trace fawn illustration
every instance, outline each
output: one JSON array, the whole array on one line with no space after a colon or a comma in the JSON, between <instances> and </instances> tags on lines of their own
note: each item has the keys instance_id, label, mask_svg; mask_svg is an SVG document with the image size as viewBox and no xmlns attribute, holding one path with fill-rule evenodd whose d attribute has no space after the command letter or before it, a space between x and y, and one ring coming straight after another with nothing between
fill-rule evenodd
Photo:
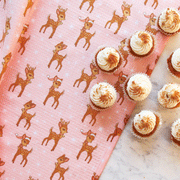
<instances>
[{"instance_id":1,"label":"fawn illustration","mask_svg":"<svg viewBox=\"0 0 180 180\"><path fill-rule=\"evenodd\" d=\"M123 66L124 68L127 64L128 60L127 59L129 55L128 51L126 50L124 50L124 48L126 45L126 39L128 38L123 39L120 43L121 45L118 46L119 52L121 53L122 57L125 62L124 66Z\"/></svg>"},{"instance_id":2,"label":"fawn illustration","mask_svg":"<svg viewBox=\"0 0 180 180\"><path fill-rule=\"evenodd\" d=\"M48 80L53 81L53 84L49 90L49 92L45 99L43 103L45 105L47 101L50 97L54 97L54 103L52 104L52 108L55 104L56 102L56 105L54 109L55 109L57 108L59 104L59 100L60 96L62 96L64 93L64 89L62 92L56 91L55 90L57 87L58 89L61 84L63 80L64 79L61 79L57 76L53 77L55 78L49 78L51 77L47 76Z\"/></svg>"},{"instance_id":3,"label":"fawn illustration","mask_svg":"<svg viewBox=\"0 0 180 180\"><path fill-rule=\"evenodd\" d=\"M29 179L27 180L38 180L40 179L35 179L31 177L33 176L29 176Z\"/></svg>"},{"instance_id":4,"label":"fawn illustration","mask_svg":"<svg viewBox=\"0 0 180 180\"><path fill-rule=\"evenodd\" d=\"M150 15L146 15L144 12L144 16L149 19L149 23L146 25L146 29L145 30L150 32L155 35L157 34L158 30L154 28L151 27L154 26L155 26L156 18L156 17L152 12Z\"/></svg>"},{"instance_id":5,"label":"fawn illustration","mask_svg":"<svg viewBox=\"0 0 180 180\"><path fill-rule=\"evenodd\" d=\"M154 9L156 9L158 5L158 0L154 0L153 5L152 3L152 7L155 5ZM144 5L146 5L148 1L149 0L145 0L144 3Z\"/></svg>"},{"instance_id":6,"label":"fawn illustration","mask_svg":"<svg viewBox=\"0 0 180 180\"><path fill-rule=\"evenodd\" d=\"M59 5L57 11L56 9L57 19L58 17L57 21L55 21L49 17L51 16L49 14L48 18L47 23L40 28L39 32L41 32L44 27L44 29L43 33L45 33L45 32L48 27L52 27L52 32L50 36L49 35L49 39L52 38L58 26L63 24L63 22L61 21L65 20L66 14L67 9L60 8L62 7L60 6Z\"/></svg>"},{"instance_id":7,"label":"fawn illustration","mask_svg":"<svg viewBox=\"0 0 180 180\"><path fill-rule=\"evenodd\" d=\"M85 160L85 162L88 158L89 156L89 160L88 162L89 164L92 158L92 152L97 148L97 144L95 147L88 145L88 143L93 143L91 142L95 139L96 133L93 133L90 129L88 132L84 133L82 129L81 132L83 135L86 135L86 139L83 143L82 147L79 152L77 156L77 158L78 160L82 152L86 151L87 152L87 156Z\"/></svg>"},{"instance_id":8,"label":"fawn illustration","mask_svg":"<svg viewBox=\"0 0 180 180\"><path fill-rule=\"evenodd\" d=\"M6 0L4 0L4 3L3 8L5 9L6 4ZM2 0L0 0L0 1L1 1Z\"/></svg>"},{"instance_id":9,"label":"fawn illustration","mask_svg":"<svg viewBox=\"0 0 180 180\"><path fill-rule=\"evenodd\" d=\"M6 125L1 126L0 124L0 137L3 137L3 130L5 126Z\"/></svg>"},{"instance_id":10,"label":"fawn illustration","mask_svg":"<svg viewBox=\"0 0 180 180\"><path fill-rule=\"evenodd\" d=\"M84 93L86 92L89 87L90 84L92 80L97 78L96 75L99 74L99 70L93 63L90 64L91 74L92 75L89 75L85 73L84 72L85 67L82 71L82 73L80 78L75 81L73 86L74 88L77 82L78 82L77 88L78 86L79 88L80 83L84 81L86 82L86 86L83 92Z\"/></svg>"},{"instance_id":11,"label":"fawn illustration","mask_svg":"<svg viewBox=\"0 0 180 180\"><path fill-rule=\"evenodd\" d=\"M20 43L20 47L18 51L19 53L21 50L22 49L21 55L23 55L24 52L26 48L25 49L25 44L28 43L26 42L30 40L30 35L27 39L24 35L27 31L29 27L29 25L25 24L22 31L18 40L19 45Z\"/></svg>"},{"instance_id":12,"label":"fawn illustration","mask_svg":"<svg viewBox=\"0 0 180 180\"><path fill-rule=\"evenodd\" d=\"M149 76L152 74L153 70L154 69L150 69L150 65L152 64L148 64L146 68L146 72L145 73ZM157 56L157 58L155 60L155 65L156 65L159 59L159 56Z\"/></svg>"},{"instance_id":13,"label":"fawn illustration","mask_svg":"<svg viewBox=\"0 0 180 180\"><path fill-rule=\"evenodd\" d=\"M1 79L7 68L7 66L10 60L11 60L12 54L11 52L9 53L3 58L4 60L4 62L2 62L3 68L2 66L2 70L0 74L0 79Z\"/></svg>"},{"instance_id":14,"label":"fawn illustration","mask_svg":"<svg viewBox=\"0 0 180 180\"><path fill-rule=\"evenodd\" d=\"M6 36L10 33L8 32L11 28L10 24L11 16L10 18L6 18L5 27L5 31L3 31L3 33L2 37L0 41L0 43L4 43Z\"/></svg>"},{"instance_id":15,"label":"fawn illustration","mask_svg":"<svg viewBox=\"0 0 180 180\"><path fill-rule=\"evenodd\" d=\"M32 0L28 0L28 3L26 7L23 15L26 16L27 10L31 8L33 6L34 2Z\"/></svg>"},{"instance_id":16,"label":"fawn illustration","mask_svg":"<svg viewBox=\"0 0 180 180\"><path fill-rule=\"evenodd\" d=\"M89 2L89 6L87 10L88 11L91 7L90 13L93 11L94 7L94 5L93 5L95 1L96 0L83 0L79 8L81 9L84 4L84 3Z\"/></svg>"},{"instance_id":17,"label":"fawn illustration","mask_svg":"<svg viewBox=\"0 0 180 180\"><path fill-rule=\"evenodd\" d=\"M16 158L18 157L16 156L22 155L22 160L20 164L21 164L25 161L24 165L22 166L25 167L27 163L28 162L27 157L32 151L33 150L32 148L29 152L26 148L25 150L24 147L28 147L27 146L30 142L31 141L31 137L29 137L25 134L22 135L24 136L18 136L16 133L16 137L21 140L21 142L19 146L18 145L18 149L15 155L14 156L13 160L11 161L14 163Z\"/></svg>"},{"instance_id":18,"label":"fawn illustration","mask_svg":"<svg viewBox=\"0 0 180 180\"><path fill-rule=\"evenodd\" d=\"M2 166L6 163L5 162L1 160L1 157L0 160L0 166Z\"/></svg>"},{"instance_id":19,"label":"fawn illustration","mask_svg":"<svg viewBox=\"0 0 180 180\"><path fill-rule=\"evenodd\" d=\"M97 173L93 173L93 175L91 179L92 180L99 180L99 177L101 177L95 174Z\"/></svg>"},{"instance_id":20,"label":"fawn illustration","mask_svg":"<svg viewBox=\"0 0 180 180\"><path fill-rule=\"evenodd\" d=\"M66 58L67 54L64 56L58 54L58 52L67 48L67 44L66 46L63 42L61 42L55 46L55 50L53 50L53 56L48 65L48 67L49 69L53 61L57 60L58 64L57 63L56 69L59 67L58 73L61 69L62 67L62 61Z\"/></svg>"},{"instance_id":21,"label":"fawn illustration","mask_svg":"<svg viewBox=\"0 0 180 180\"><path fill-rule=\"evenodd\" d=\"M82 22L84 22L84 25L82 29L81 30L80 34L75 43L75 45L76 47L80 39L84 38L86 42L85 43L83 47L84 49L87 44L88 44L87 49L86 47L86 51L88 50L90 46L90 42L91 38L95 35L96 32L95 32L92 34L86 31L86 30L90 30L90 29L93 25L94 24L94 20L92 20L88 17L85 19L84 20L79 17L79 20Z\"/></svg>"},{"instance_id":22,"label":"fawn illustration","mask_svg":"<svg viewBox=\"0 0 180 180\"><path fill-rule=\"evenodd\" d=\"M126 125L130 117L128 114L126 114L124 120L124 125Z\"/></svg>"},{"instance_id":23,"label":"fawn illustration","mask_svg":"<svg viewBox=\"0 0 180 180\"><path fill-rule=\"evenodd\" d=\"M31 83L31 79L34 79L34 71L36 68L36 67L34 68L29 66L31 65L27 64L27 67L25 69L26 79L24 80L21 78L19 76L20 73L17 74L15 83L12 83L9 88L8 91L10 91L13 86L12 93L19 84L21 86L21 90L18 96L18 97L22 97L21 96L24 91L26 86L30 83Z\"/></svg>"},{"instance_id":24,"label":"fawn illustration","mask_svg":"<svg viewBox=\"0 0 180 180\"><path fill-rule=\"evenodd\" d=\"M118 94L119 92L119 99L116 101L119 102L120 100L121 98L121 102L120 105L123 103L124 99L124 94L123 87L120 85L123 84L125 82L128 76L128 75L125 74L121 71L118 75L114 74L116 76L118 76L118 79L114 86L117 92Z\"/></svg>"},{"instance_id":25,"label":"fawn illustration","mask_svg":"<svg viewBox=\"0 0 180 180\"><path fill-rule=\"evenodd\" d=\"M55 143L52 149L50 150L53 151L54 151L60 139L65 137L65 133L68 133L68 124L71 122L66 122L61 118L59 123L58 124L60 132L58 135L57 133L52 131L53 127L50 129L50 132L48 137L44 138L44 140L43 140L41 145L43 145L46 140L46 142L45 146L47 146L48 142L53 139Z\"/></svg>"},{"instance_id":26,"label":"fawn illustration","mask_svg":"<svg viewBox=\"0 0 180 180\"><path fill-rule=\"evenodd\" d=\"M31 122L30 122L32 118L37 114L35 113L32 115L26 112L28 111L28 110L33 108L37 105L31 102L33 101L31 99L30 101L24 104L24 108L20 109L22 110L22 113L16 125L19 126L20 123L22 119L25 119L26 121L26 125L25 123L24 129L28 124L27 130L30 128L31 124Z\"/></svg>"},{"instance_id":27,"label":"fawn illustration","mask_svg":"<svg viewBox=\"0 0 180 180\"><path fill-rule=\"evenodd\" d=\"M5 175L5 170L2 172L0 172L0 176L1 178L4 173Z\"/></svg>"},{"instance_id":28,"label":"fawn illustration","mask_svg":"<svg viewBox=\"0 0 180 180\"><path fill-rule=\"evenodd\" d=\"M86 116L91 115L91 122L90 120L89 125L92 121L93 122L92 125L93 126L96 122L96 118L97 114L101 111L98 111L94 109L88 104L87 105L87 110L82 119L82 122L84 122L84 121L86 117Z\"/></svg>"},{"instance_id":29,"label":"fawn illustration","mask_svg":"<svg viewBox=\"0 0 180 180\"><path fill-rule=\"evenodd\" d=\"M59 173L60 177L59 176L59 180L62 178L62 180L64 180L64 176L65 172L69 169L69 167L65 169L66 168L61 167L61 163L62 164L69 161L69 158L66 157L64 153L63 155L58 158L57 157L57 162L55 164L55 168L50 178L50 180L52 180L53 176L57 173Z\"/></svg>"},{"instance_id":30,"label":"fawn illustration","mask_svg":"<svg viewBox=\"0 0 180 180\"><path fill-rule=\"evenodd\" d=\"M130 16L131 13L130 8L133 6L131 5L126 4L126 3L124 0L123 3L121 7L123 14L123 15L121 18L120 16L116 14L116 9L113 13L113 16L111 20L107 21L106 26L105 24L105 29L109 23L110 24L109 27L110 30L111 25L116 22L118 25L118 27L114 33L115 34L117 34L122 25L123 22L128 20L128 18L126 17Z\"/></svg>"},{"instance_id":31,"label":"fawn illustration","mask_svg":"<svg viewBox=\"0 0 180 180\"><path fill-rule=\"evenodd\" d=\"M107 139L108 142L110 138L112 139L110 140L111 143L115 136L120 136L122 132L122 129L121 128L118 128L118 123L116 123L114 132L112 134L109 135ZM112 137L112 138L111 138Z\"/></svg>"}]
</instances>

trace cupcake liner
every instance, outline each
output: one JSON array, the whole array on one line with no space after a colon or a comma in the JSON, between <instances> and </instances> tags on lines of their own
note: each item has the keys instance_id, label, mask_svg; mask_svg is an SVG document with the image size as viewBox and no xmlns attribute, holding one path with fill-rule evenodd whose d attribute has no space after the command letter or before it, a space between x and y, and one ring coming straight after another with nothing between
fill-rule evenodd
<instances>
[{"instance_id":1,"label":"cupcake liner","mask_svg":"<svg viewBox=\"0 0 180 180\"><path fill-rule=\"evenodd\" d=\"M144 137L137 134L133 131L133 124L134 120L132 123L131 127L131 131L132 135L136 137L137 138L142 140L143 139L144 140L152 137L156 135L160 128L162 124L162 118L161 114L155 111L151 110L148 110L154 113L157 119L158 117L159 121L158 124L155 130L152 134L148 136L144 136Z\"/></svg>"},{"instance_id":2,"label":"cupcake liner","mask_svg":"<svg viewBox=\"0 0 180 180\"><path fill-rule=\"evenodd\" d=\"M150 81L151 82L150 77L146 74L145 73L137 72L137 73L131 74L131 76L125 82L123 87L123 91L127 98L128 97L128 98L131 102L136 102L137 103L137 102L141 102L144 101L146 98L148 98L149 95L144 99L142 100L137 101L133 99L128 94L127 90L126 90L127 84L130 78L133 76L137 74L142 74L142 75L145 75ZM152 84L152 83L151 83Z\"/></svg>"},{"instance_id":3,"label":"cupcake liner","mask_svg":"<svg viewBox=\"0 0 180 180\"><path fill-rule=\"evenodd\" d=\"M166 32L160 27L159 22L159 17L162 15L160 14L157 21L157 26L160 32L165 35L171 37L169 36L173 36L179 33L180 31L180 29L177 31L173 33L168 33Z\"/></svg>"},{"instance_id":4,"label":"cupcake liner","mask_svg":"<svg viewBox=\"0 0 180 180\"><path fill-rule=\"evenodd\" d=\"M157 44L155 36L150 32L145 30L143 31L151 35L151 36L153 40L153 46L149 52L147 54L143 55L139 55L133 52L132 48L130 46L130 40L132 36L128 39L127 47L128 49L129 55L134 56L132 57L137 58L142 59L142 58L150 56L153 52L154 53L155 48Z\"/></svg>"},{"instance_id":5,"label":"cupcake liner","mask_svg":"<svg viewBox=\"0 0 180 180\"><path fill-rule=\"evenodd\" d=\"M89 94L89 103L93 109L95 109L97 111L105 111L113 107L117 102L117 92L115 88L114 88L116 92L116 99L115 103L111 106L106 108L102 108L97 106L91 101L90 96ZM102 81L105 82L110 85L114 87L112 84L107 82L108 81Z\"/></svg>"},{"instance_id":6,"label":"cupcake liner","mask_svg":"<svg viewBox=\"0 0 180 180\"><path fill-rule=\"evenodd\" d=\"M172 133L172 127L173 123L177 121L177 120L173 122L171 126L171 135L170 139L172 144L173 144L173 146L180 149L180 145L179 145L173 141L174 136L173 138Z\"/></svg>"},{"instance_id":7,"label":"cupcake liner","mask_svg":"<svg viewBox=\"0 0 180 180\"><path fill-rule=\"evenodd\" d=\"M95 57L93 60L93 62L96 66L102 73L112 75L116 72L118 71L121 66L122 62L122 58L123 60L122 56L119 51L115 48L111 46L108 46L102 45L100 46L96 49L94 57ZM120 56L120 60L118 65L114 70L106 71L100 68L97 63L96 61L96 57L99 51L104 49L105 48L107 47L111 47L115 49L119 54Z\"/></svg>"},{"instance_id":8,"label":"cupcake liner","mask_svg":"<svg viewBox=\"0 0 180 180\"><path fill-rule=\"evenodd\" d=\"M167 65L168 65L167 69L170 74L174 77L178 79L180 79L180 72L176 71L173 67L171 61L172 56L174 52L173 52L167 60ZM174 72L173 73L173 71L174 71ZM177 75L176 76L176 74L177 74Z\"/></svg>"}]
</instances>

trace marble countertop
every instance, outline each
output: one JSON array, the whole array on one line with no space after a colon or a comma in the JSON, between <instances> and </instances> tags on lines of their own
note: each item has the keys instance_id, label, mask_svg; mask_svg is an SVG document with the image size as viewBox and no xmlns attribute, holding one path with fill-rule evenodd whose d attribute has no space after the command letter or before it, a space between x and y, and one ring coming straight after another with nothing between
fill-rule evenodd
<instances>
[{"instance_id":1,"label":"marble countertop","mask_svg":"<svg viewBox=\"0 0 180 180\"><path fill-rule=\"evenodd\" d=\"M180 148L175 147L170 140L170 130L172 123L180 117L180 109L166 109L160 106L157 101L157 92L162 88L165 83L173 82L180 83L180 79L178 79L172 76L167 69L167 65L166 61L167 59L173 51L180 47L180 35L176 35L170 38L160 58L151 76L151 80L153 85L153 89L149 96L144 102L138 103L117 144L101 176L100 180L180 180ZM158 132L152 137L147 140L139 140L131 134L131 123L133 118L135 114L146 109L154 110L158 112L162 115L162 125Z\"/></svg>"}]
</instances>

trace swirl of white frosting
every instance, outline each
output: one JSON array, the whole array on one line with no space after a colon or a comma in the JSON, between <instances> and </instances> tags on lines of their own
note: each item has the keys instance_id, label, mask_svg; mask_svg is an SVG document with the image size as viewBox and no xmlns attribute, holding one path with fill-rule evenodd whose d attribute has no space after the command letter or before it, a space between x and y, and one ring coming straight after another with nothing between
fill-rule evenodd
<instances>
[{"instance_id":1,"label":"swirl of white frosting","mask_svg":"<svg viewBox=\"0 0 180 180\"><path fill-rule=\"evenodd\" d=\"M153 46L153 39L150 34L146 33L148 32L141 31L136 32L131 38L130 41L130 45L132 49L136 54L140 55L144 55L148 53L151 49Z\"/></svg>"},{"instance_id":2,"label":"swirl of white frosting","mask_svg":"<svg viewBox=\"0 0 180 180\"><path fill-rule=\"evenodd\" d=\"M116 68L118 64L120 59L120 56L116 49L115 49L111 47L107 47L105 48L98 53L97 58L97 63L100 68L106 71L109 71L115 68L115 66Z\"/></svg>"},{"instance_id":3,"label":"swirl of white frosting","mask_svg":"<svg viewBox=\"0 0 180 180\"><path fill-rule=\"evenodd\" d=\"M137 114L135 115L134 120L134 126L137 131L142 134L147 134L151 133L154 129L156 125L156 117L153 112L146 110L141 111L139 114Z\"/></svg>"},{"instance_id":4,"label":"swirl of white frosting","mask_svg":"<svg viewBox=\"0 0 180 180\"><path fill-rule=\"evenodd\" d=\"M160 104L164 107L169 108L173 108L177 106L180 102L180 85L178 84L172 83L170 84L165 84L162 89L158 92L158 100Z\"/></svg>"},{"instance_id":5,"label":"swirl of white frosting","mask_svg":"<svg viewBox=\"0 0 180 180\"><path fill-rule=\"evenodd\" d=\"M177 32L180 28L180 16L177 10L168 8L162 12L159 18L159 25L165 32L169 33L173 33Z\"/></svg>"},{"instance_id":6,"label":"swirl of white frosting","mask_svg":"<svg viewBox=\"0 0 180 180\"><path fill-rule=\"evenodd\" d=\"M173 54L171 60L172 65L175 70L179 72L180 72L180 48L178 48Z\"/></svg>"},{"instance_id":7,"label":"swirl of white frosting","mask_svg":"<svg viewBox=\"0 0 180 180\"><path fill-rule=\"evenodd\" d=\"M180 119L177 120L172 124L171 131L172 136L177 140L180 141Z\"/></svg>"},{"instance_id":8,"label":"swirl of white frosting","mask_svg":"<svg viewBox=\"0 0 180 180\"><path fill-rule=\"evenodd\" d=\"M127 89L126 89L128 94L133 100L137 101L141 101L147 98L151 91L152 87L152 85L148 77L146 76L148 75L142 74L136 74L130 78L127 84Z\"/></svg>"},{"instance_id":9,"label":"swirl of white frosting","mask_svg":"<svg viewBox=\"0 0 180 180\"><path fill-rule=\"evenodd\" d=\"M114 87L108 83L104 82L100 82L102 83L98 83L93 86L90 91L90 98L93 103L97 106L101 107L102 108L107 108L111 106L115 103L117 96L117 95L116 91Z\"/></svg>"}]
</instances>

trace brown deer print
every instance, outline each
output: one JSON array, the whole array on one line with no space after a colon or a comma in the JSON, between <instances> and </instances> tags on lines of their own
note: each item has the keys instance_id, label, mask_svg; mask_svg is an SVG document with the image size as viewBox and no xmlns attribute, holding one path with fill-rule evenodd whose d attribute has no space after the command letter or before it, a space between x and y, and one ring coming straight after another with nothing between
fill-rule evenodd
<instances>
[{"instance_id":1,"label":"brown deer print","mask_svg":"<svg viewBox=\"0 0 180 180\"><path fill-rule=\"evenodd\" d=\"M19 126L20 123L22 119L25 119L26 121L26 125L25 123L24 129L28 124L27 130L30 128L31 124L31 122L30 122L32 118L37 114L35 113L32 115L26 112L28 111L28 110L33 108L37 105L31 102L33 101L31 99L30 101L24 104L24 108L20 109L22 110L22 113L16 125Z\"/></svg>"},{"instance_id":2,"label":"brown deer print","mask_svg":"<svg viewBox=\"0 0 180 180\"><path fill-rule=\"evenodd\" d=\"M158 5L158 0L154 0L153 5L152 3L152 7L155 5L154 9L156 9ZM144 5L146 5L148 1L149 0L145 0L144 3Z\"/></svg>"},{"instance_id":3,"label":"brown deer print","mask_svg":"<svg viewBox=\"0 0 180 180\"><path fill-rule=\"evenodd\" d=\"M105 24L105 29L109 23L110 24L109 27L110 30L111 25L116 22L118 25L118 27L114 33L115 34L117 34L122 25L123 22L128 20L128 18L126 17L130 16L131 13L130 8L133 6L131 5L126 4L126 3L124 0L123 3L121 7L123 14L123 15L121 18L120 16L116 14L116 9L113 13L113 16L111 20L107 21L106 26Z\"/></svg>"},{"instance_id":4,"label":"brown deer print","mask_svg":"<svg viewBox=\"0 0 180 180\"><path fill-rule=\"evenodd\" d=\"M1 157L0 160L0 166L2 166L6 163L5 162L1 160Z\"/></svg>"},{"instance_id":5,"label":"brown deer print","mask_svg":"<svg viewBox=\"0 0 180 180\"><path fill-rule=\"evenodd\" d=\"M84 4L84 3L89 2L89 6L87 10L88 11L91 7L90 13L93 11L94 7L94 5L93 5L95 1L96 0L83 0L79 8L81 9Z\"/></svg>"},{"instance_id":6,"label":"brown deer print","mask_svg":"<svg viewBox=\"0 0 180 180\"><path fill-rule=\"evenodd\" d=\"M4 43L6 36L10 33L8 32L11 28L10 24L11 16L10 18L6 18L5 28L5 32L4 30L2 37L0 41L0 43Z\"/></svg>"},{"instance_id":7,"label":"brown deer print","mask_svg":"<svg viewBox=\"0 0 180 180\"><path fill-rule=\"evenodd\" d=\"M26 7L23 15L26 16L27 10L31 8L33 6L34 2L32 0L28 0L28 3Z\"/></svg>"},{"instance_id":8,"label":"brown deer print","mask_svg":"<svg viewBox=\"0 0 180 180\"><path fill-rule=\"evenodd\" d=\"M150 68L150 65L152 64L148 64L146 68L146 72L145 72L148 76L152 76L151 75L153 71L154 70ZM156 65L159 59L159 56L157 56L157 58L155 60L155 65Z\"/></svg>"},{"instance_id":9,"label":"brown deer print","mask_svg":"<svg viewBox=\"0 0 180 180\"><path fill-rule=\"evenodd\" d=\"M3 130L5 126L6 125L2 126L0 124L0 137L3 137Z\"/></svg>"},{"instance_id":10,"label":"brown deer print","mask_svg":"<svg viewBox=\"0 0 180 180\"><path fill-rule=\"evenodd\" d=\"M156 17L152 12L150 15L146 15L144 12L144 16L149 19L149 23L146 25L146 29L145 30L155 35L157 34L158 30L157 31L154 27L153 29L152 26L155 26L156 18Z\"/></svg>"},{"instance_id":11,"label":"brown deer print","mask_svg":"<svg viewBox=\"0 0 180 180\"><path fill-rule=\"evenodd\" d=\"M4 0L4 3L3 8L5 9L6 4L6 0ZM0 1L1 1L2 0L0 0Z\"/></svg>"},{"instance_id":12,"label":"brown deer print","mask_svg":"<svg viewBox=\"0 0 180 180\"><path fill-rule=\"evenodd\" d=\"M58 54L58 52L67 48L67 44L66 46L63 42L61 42L55 46L55 50L53 52L53 56L48 65L48 67L49 69L53 61L57 60L58 64L57 63L56 69L59 67L58 73L61 69L62 67L62 61L66 58L67 54L64 56Z\"/></svg>"},{"instance_id":13,"label":"brown deer print","mask_svg":"<svg viewBox=\"0 0 180 180\"><path fill-rule=\"evenodd\" d=\"M65 169L66 168L61 167L61 163L62 164L69 161L69 158L66 157L64 153L63 155L58 158L56 163L55 164L55 168L50 178L50 180L52 180L53 176L57 173L59 173L60 177L59 176L59 180L62 178L62 180L64 180L64 176L65 172L69 169L69 167Z\"/></svg>"},{"instance_id":14,"label":"brown deer print","mask_svg":"<svg viewBox=\"0 0 180 180\"><path fill-rule=\"evenodd\" d=\"M84 81L86 82L86 86L83 92L84 93L86 92L89 87L90 84L92 80L97 78L96 75L99 74L99 70L92 62L90 65L91 73L91 75L89 75L85 73L84 72L84 68L82 71L81 77L75 81L73 86L74 88L77 82L78 82L77 88L78 86L79 88L80 83Z\"/></svg>"},{"instance_id":15,"label":"brown deer print","mask_svg":"<svg viewBox=\"0 0 180 180\"><path fill-rule=\"evenodd\" d=\"M96 175L96 173L94 173L91 179L92 180L99 180L100 176Z\"/></svg>"},{"instance_id":16,"label":"brown deer print","mask_svg":"<svg viewBox=\"0 0 180 180\"><path fill-rule=\"evenodd\" d=\"M29 25L25 24L22 31L18 40L19 45L20 43L20 47L18 51L19 53L21 50L22 49L21 55L23 55L24 52L26 48L25 49L25 44L28 43L26 42L30 40L30 35L27 39L24 35L27 31L29 27Z\"/></svg>"},{"instance_id":17,"label":"brown deer print","mask_svg":"<svg viewBox=\"0 0 180 180\"><path fill-rule=\"evenodd\" d=\"M118 46L118 48L120 53L122 56L124 62L125 60L125 63L123 67L125 67L127 64L128 60L127 59L129 55L128 51L126 50L124 50L124 48L126 45L126 38L124 39L119 43L122 45Z\"/></svg>"},{"instance_id":18,"label":"brown deer print","mask_svg":"<svg viewBox=\"0 0 180 180\"><path fill-rule=\"evenodd\" d=\"M45 32L48 27L52 27L52 32L50 36L49 35L49 39L52 38L58 26L63 24L63 22L61 21L65 20L66 14L67 9L60 8L62 7L60 6L59 5L57 11L56 9L57 19L58 17L57 21L55 21L52 19L50 19L50 14L48 17L47 23L40 28L39 32L41 32L44 27L44 29L43 33L45 33Z\"/></svg>"},{"instance_id":19,"label":"brown deer print","mask_svg":"<svg viewBox=\"0 0 180 180\"><path fill-rule=\"evenodd\" d=\"M49 90L49 92L45 99L43 103L45 105L47 101L50 97L54 97L54 103L52 104L52 108L55 104L56 102L56 105L54 109L55 109L57 108L59 104L59 100L60 96L62 96L64 93L64 89L62 92L56 91L55 90L57 87L58 89L61 84L63 79L58 78L58 76L53 77L55 78L50 78L49 75L47 78L51 81L53 81L53 84Z\"/></svg>"},{"instance_id":20,"label":"brown deer print","mask_svg":"<svg viewBox=\"0 0 180 180\"><path fill-rule=\"evenodd\" d=\"M128 114L126 114L124 120L124 125L126 125L130 117Z\"/></svg>"},{"instance_id":21,"label":"brown deer print","mask_svg":"<svg viewBox=\"0 0 180 180\"><path fill-rule=\"evenodd\" d=\"M26 134L22 135L24 136L18 136L16 133L16 137L21 140L21 142L19 146L18 147L16 154L15 154L13 159L12 162L14 163L16 158L18 157L16 156L22 155L22 160L20 164L21 164L25 161L24 165L22 166L25 167L27 163L28 162L27 157L32 151L33 150L32 148L29 152L26 148L25 150L24 147L28 147L27 146L30 142L31 141L31 137L26 136Z\"/></svg>"},{"instance_id":22,"label":"brown deer print","mask_svg":"<svg viewBox=\"0 0 180 180\"><path fill-rule=\"evenodd\" d=\"M83 135L86 135L86 139L83 143L82 147L79 152L77 156L77 158L78 160L82 152L86 151L87 152L87 156L85 160L85 162L88 158L89 156L89 160L88 162L89 164L92 159L92 155L93 151L97 148L97 144L95 147L88 145L88 143L93 143L91 142L95 139L96 133L93 133L90 129L88 132L84 133L82 129L81 132Z\"/></svg>"},{"instance_id":23,"label":"brown deer print","mask_svg":"<svg viewBox=\"0 0 180 180\"><path fill-rule=\"evenodd\" d=\"M10 60L11 60L12 55L11 51L10 53L6 55L3 59L4 59L4 62L2 62L3 68L2 66L2 70L0 74L0 81L7 68L7 66Z\"/></svg>"},{"instance_id":24,"label":"brown deer print","mask_svg":"<svg viewBox=\"0 0 180 180\"><path fill-rule=\"evenodd\" d=\"M122 132L122 129L121 128L118 128L118 123L115 125L115 129L114 132L112 134L110 134L107 139L107 141L109 141L109 139L111 138L110 142L112 142L112 140L114 139L115 136L120 136ZM112 138L111 137L112 137Z\"/></svg>"},{"instance_id":25,"label":"brown deer print","mask_svg":"<svg viewBox=\"0 0 180 180\"><path fill-rule=\"evenodd\" d=\"M48 142L53 139L55 143L52 149L50 150L53 151L54 151L60 139L65 137L65 133L68 133L68 124L71 122L66 122L61 118L59 123L58 124L60 132L58 135L57 133L52 131L53 127L50 129L50 132L48 137L44 138L44 140L43 140L41 145L43 145L46 140L46 142L45 146L47 146Z\"/></svg>"},{"instance_id":26,"label":"brown deer print","mask_svg":"<svg viewBox=\"0 0 180 180\"><path fill-rule=\"evenodd\" d=\"M17 74L15 83L12 83L9 88L8 91L10 91L13 86L12 92L14 91L16 87L20 85L21 86L21 90L18 96L18 97L22 97L21 96L24 91L26 86L30 83L31 83L31 79L34 79L34 70L37 68L30 67L30 66L28 63L26 69L25 67L26 79L24 80L21 78L19 76L20 73Z\"/></svg>"},{"instance_id":27,"label":"brown deer print","mask_svg":"<svg viewBox=\"0 0 180 180\"><path fill-rule=\"evenodd\" d=\"M0 176L1 178L4 173L5 175L5 170L2 172L0 172Z\"/></svg>"},{"instance_id":28,"label":"brown deer print","mask_svg":"<svg viewBox=\"0 0 180 180\"><path fill-rule=\"evenodd\" d=\"M122 71L118 74L120 75L113 74L116 76L118 76L118 79L114 86L117 92L118 94L119 92L119 99L116 101L119 102L121 98L121 102L120 105L123 103L124 99L124 94L123 87L121 86L126 80L128 76L129 75L124 74Z\"/></svg>"},{"instance_id":29,"label":"brown deer print","mask_svg":"<svg viewBox=\"0 0 180 180\"><path fill-rule=\"evenodd\" d=\"M29 176L29 179L27 180L38 180L40 179L35 179L31 177L33 176Z\"/></svg>"},{"instance_id":30,"label":"brown deer print","mask_svg":"<svg viewBox=\"0 0 180 180\"><path fill-rule=\"evenodd\" d=\"M94 109L88 104L87 105L87 110L82 119L82 122L84 122L85 118L89 115L91 115L91 121L88 123L91 124L92 122L92 127L96 122L96 118L97 114L101 111L98 111Z\"/></svg>"},{"instance_id":31,"label":"brown deer print","mask_svg":"<svg viewBox=\"0 0 180 180\"><path fill-rule=\"evenodd\" d=\"M86 47L86 51L89 49L90 45L90 39L94 36L96 32L95 32L92 34L86 31L86 30L90 30L90 29L93 25L94 24L94 20L89 19L89 17L87 17L87 18L83 20L80 18L78 19L82 22L84 22L84 25L82 29L81 30L80 34L75 43L75 45L76 47L80 39L84 38L86 42L85 43L83 47L84 49L85 47L88 43L87 49Z\"/></svg>"}]
</instances>

